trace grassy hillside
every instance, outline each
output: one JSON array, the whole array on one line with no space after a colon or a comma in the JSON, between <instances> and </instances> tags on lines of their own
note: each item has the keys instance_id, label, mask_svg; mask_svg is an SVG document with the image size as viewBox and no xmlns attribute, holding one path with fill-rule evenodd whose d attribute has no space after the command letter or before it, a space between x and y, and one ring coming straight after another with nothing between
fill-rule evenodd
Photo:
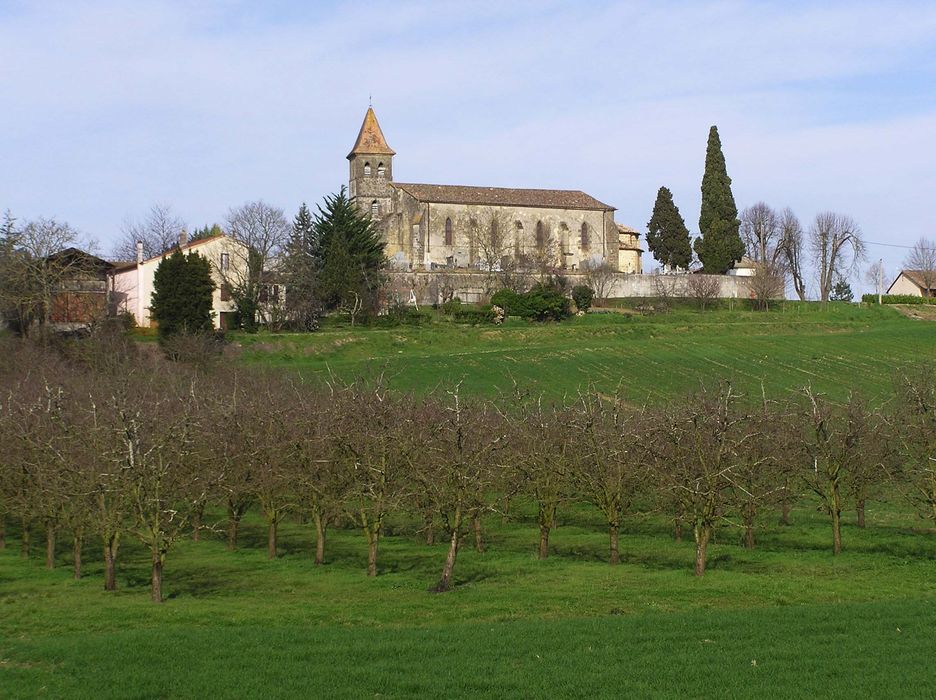
<instances>
[{"instance_id":1,"label":"grassy hillside","mask_svg":"<svg viewBox=\"0 0 936 700\"><path fill-rule=\"evenodd\" d=\"M622 565L606 565L606 536L598 514L586 508L565 509L548 561L534 559L537 533L531 509L507 525L492 517L485 522L488 551L480 555L466 546L459 558L454 591L439 596L426 591L440 572L446 545L422 545L409 522L393 522L381 551L379 577L367 579L365 537L352 529L334 532L326 567L312 565L313 527L292 522L283 527L283 557L267 561L263 527L256 515L246 523L242 550L230 553L219 539L183 543L167 559L164 605L149 603L147 556L129 541L123 550L117 594L101 591L101 561L89 549L85 580L73 581L67 568L45 571L39 557L23 562L12 547L0 553L0 696L116 698L219 697L625 697L644 695L730 697L771 694L780 697L933 697L936 687L929 656L936 623L936 540L888 507L872 507L867 530L845 526L846 553L831 557L827 521L808 504L801 507L789 527L779 527L771 514L755 551L742 549L733 530L723 530L712 552L712 567L702 580L692 576L693 543L673 541L662 518L635 518L628 522L621 539Z\"/></svg>"},{"instance_id":2,"label":"grassy hillside","mask_svg":"<svg viewBox=\"0 0 936 700\"><path fill-rule=\"evenodd\" d=\"M421 391L462 380L467 391L485 394L509 388L513 378L526 387L552 395L573 394L591 384L601 392L614 392L618 386L625 396L636 401L680 394L712 381L728 378L745 391L759 393L761 384L774 394L809 384L835 396L843 396L851 386L876 395L888 390L895 365L936 358L936 324L904 317L892 308L787 303L780 309L765 313L742 311L678 311L658 315L592 314L559 324L541 325L512 319L502 327L465 327L443 322L419 328L373 329L329 328L313 334L238 336L244 361L300 370L308 377L324 377L329 371L345 378L384 371L397 388Z\"/></svg>"}]
</instances>

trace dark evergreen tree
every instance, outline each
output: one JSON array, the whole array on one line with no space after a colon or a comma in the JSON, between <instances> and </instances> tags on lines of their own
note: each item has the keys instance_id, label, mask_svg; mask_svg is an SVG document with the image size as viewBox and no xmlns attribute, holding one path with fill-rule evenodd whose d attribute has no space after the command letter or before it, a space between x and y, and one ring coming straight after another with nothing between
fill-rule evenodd
<instances>
[{"instance_id":1,"label":"dark evergreen tree","mask_svg":"<svg viewBox=\"0 0 936 700\"><path fill-rule=\"evenodd\" d=\"M185 255L177 248L171 255L162 259L154 274L154 288L151 306L151 315L158 325L158 335L161 342L181 333L191 334L211 331L212 295L215 286L211 276L211 265L207 259L196 253Z\"/></svg>"},{"instance_id":2,"label":"dark evergreen tree","mask_svg":"<svg viewBox=\"0 0 936 700\"><path fill-rule=\"evenodd\" d=\"M854 295L849 283L844 278L839 278L832 287L829 299L834 302L836 301L843 302L852 302L854 298Z\"/></svg>"},{"instance_id":3,"label":"dark evergreen tree","mask_svg":"<svg viewBox=\"0 0 936 700\"><path fill-rule=\"evenodd\" d=\"M711 274L723 274L742 258L745 248L739 232L740 222L736 205L731 189L731 180L728 175L716 125L712 126L709 133L704 174L701 187L702 196L699 226L701 237L696 240L694 247L705 272Z\"/></svg>"},{"instance_id":4,"label":"dark evergreen tree","mask_svg":"<svg viewBox=\"0 0 936 700\"><path fill-rule=\"evenodd\" d=\"M201 240L218 236L223 234L221 227L215 223L210 226L206 225L201 228L196 228L192 233L190 237L191 241Z\"/></svg>"},{"instance_id":5,"label":"dark evergreen tree","mask_svg":"<svg viewBox=\"0 0 936 700\"><path fill-rule=\"evenodd\" d=\"M302 330L317 330L320 307L315 292L315 268L311 250L313 219L307 205L303 202L293 222L292 232L286 247L281 269L286 289L286 309L289 322L296 328Z\"/></svg>"},{"instance_id":6,"label":"dark evergreen tree","mask_svg":"<svg viewBox=\"0 0 936 700\"><path fill-rule=\"evenodd\" d=\"M674 202L671 191L665 187L660 187L654 206L652 216L648 226L647 243L656 260L666 266L688 269L692 258L692 249L689 231Z\"/></svg>"},{"instance_id":7,"label":"dark evergreen tree","mask_svg":"<svg viewBox=\"0 0 936 700\"><path fill-rule=\"evenodd\" d=\"M343 186L339 193L327 196L313 219L309 236L308 251L314 276L315 297L325 310L332 310L360 305L362 310L369 313L376 312L379 290L384 285L387 262L383 237L372 219L361 212L346 196L346 191Z\"/></svg>"}]
</instances>

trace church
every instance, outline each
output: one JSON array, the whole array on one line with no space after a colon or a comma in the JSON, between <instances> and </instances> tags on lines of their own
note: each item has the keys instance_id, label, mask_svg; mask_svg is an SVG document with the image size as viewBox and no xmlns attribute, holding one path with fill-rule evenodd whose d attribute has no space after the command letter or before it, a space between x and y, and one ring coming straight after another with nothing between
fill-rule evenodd
<instances>
[{"instance_id":1,"label":"church","mask_svg":"<svg viewBox=\"0 0 936 700\"><path fill-rule=\"evenodd\" d=\"M642 271L638 231L614 222L614 208L581 191L402 183L393 180L393 159L395 154L386 141L373 109L369 106L352 151L347 156L350 166L349 195L352 202L376 221L386 240L386 251L394 269L411 271L460 270L499 271L506 269L580 271L585 267L606 264L615 271L638 274Z\"/></svg>"}]
</instances>

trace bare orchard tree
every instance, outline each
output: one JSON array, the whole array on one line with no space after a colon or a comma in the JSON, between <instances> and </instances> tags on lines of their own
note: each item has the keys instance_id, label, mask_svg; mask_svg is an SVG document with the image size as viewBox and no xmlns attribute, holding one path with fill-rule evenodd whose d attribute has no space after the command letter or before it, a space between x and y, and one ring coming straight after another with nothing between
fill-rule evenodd
<instances>
[{"instance_id":1,"label":"bare orchard tree","mask_svg":"<svg viewBox=\"0 0 936 700\"><path fill-rule=\"evenodd\" d=\"M779 215L780 238L777 245L784 269L789 275L796 294L801 301L805 301L807 297L806 281L805 238L803 229L798 218L788 206Z\"/></svg>"},{"instance_id":2,"label":"bare orchard tree","mask_svg":"<svg viewBox=\"0 0 936 700\"><path fill-rule=\"evenodd\" d=\"M230 264L221 273L236 305L243 325L254 329L260 302L264 273L271 269L289 240L292 229L282 210L258 200L229 211L226 220L226 230L229 236L242 245L232 247Z\"/></svg>"},{"instance_id":3,"label":"bare orchard tree","mask_svg":"<svg viewBox=\"0 0 936 700\"><path fill-rule=\"evenodd\" d=\"M810 253L814 256L820 301L828 301L834 284L838 279L849 278L865 255L865 246L860 229L855 221L849 217L832 212L823 212L817 215L808 232Z\"/></svg>"},{"instance_id":4,"label":"bare orchard tree","mask_svg":"<svg viewBox=\"0 0 936 700\"><path fill-rule=\"evenodd\" d=\"M924 289L923 296L931 297L936 289L936 241L922 237L914 244L904 263L905 268L914 272Z\"/></svg>"},{"instance_id":5,"label":"bare orchard tree","mask_svg":"<svg viewBox=\"0 0 936 700\"><path fill-rule=\"evenodd\" d=\"M134 261L137 257L137 243L142 243L144 258L155 257L179 245L180 237L186 230L186 223L173 213L171 206L167 204L157 203L152 205L146 215L141 219L125 218L121 228L121 237L111 253L115 260Z\"/></svg>"},{"instance_id":6,"label":"bare orchard tree","mask_svg":"<svg viewBox=\"0 0 936 700\"><path fill-rule=\"evenodd\" d=\"M695 300L702 312L718 298L720 289L720 283L718 277L714 275L698 274L690 274L687 279L687 295Z\"/></svg>"},{"instance_id":7,"label":"bare orchard tree","mask_svg":"<svg viewBox=\"0 0 936 700\"><path fill-rule=\"evenodd\" d=\"M595 292L595 302L605 302L612 291L616 271L613 266L605 260L589 260L582 262L580 269L584 273L585 283Z\"/></svg>"},{"instance_id":8,"label":"bare orchard tree","mask_svg":"<svg viewBox=\"0 0 936 700\"><path fill-rule=\"evenodd\" d=\"M784 298L785 284L785 277L783 269L779 263L759 263L755 269L755 274L747 278L751 295L756 308L762 310L769 310L770 302Z\"/></svg>"},{"instance_id":9,"label":"bare orchard tree","mask_svg":"<svg viewBox=\"0 0 936 700\"><path fill-rule=\"evenodd\" d=\"M897 396L896 413L892 418L891 433L902 458L899 468L894 470L893 479L902 495L923 519L930 520L936 526L936 369L930 364L900 371L895 379Z\"/></svg>"},{"instance_id":10,"label":"bare orchard tree","mask_svg":"<svg viewBox=\"0 0 936 700\"><path fill-rule=\"evenodd\" d=\"M884 281L887 275L883 260L877 260L865 270L864 278L866 283L874 288L879 301L885 290Z\"/></svg>"}]
</instances>

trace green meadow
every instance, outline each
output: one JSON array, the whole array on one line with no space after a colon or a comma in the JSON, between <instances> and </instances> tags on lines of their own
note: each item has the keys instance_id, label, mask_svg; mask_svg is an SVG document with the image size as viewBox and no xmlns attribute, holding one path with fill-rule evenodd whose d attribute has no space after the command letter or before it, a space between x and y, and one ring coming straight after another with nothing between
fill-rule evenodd
<instances>
[{"instance_id":1,"label":"green meadow","mask_svg":"<svg viewBox=\"0 0 936 700\"><path fill-rule=\"evenodd\" d=\"M780 526L777 513L764 512L753 551L740 546L741 531L728 521L718 530L704 578L694 577L692 532L675 542L668 519L653 513L629 516L621 531L621 565L607 565L607 533L598 512L581 504L562 508L547 560L536 559L537 533L534 507L520 502L508 521L492 514L483 521L486 552L477 553L468 537L459 555L452 592L429 593L442 568L447 544L425 545L414 522L399 516L389 522L380 550L378 577L365 576L367 546L363 534L346 526L330 530L325 566L314 566L314 527L293 517L280 530L280 557L267 560L265 524L255 511L244 522L240 549L228 552L223 541L223 513L215 513L218 532L179 543L167 557L162 606L150 603L148 554L127 536L120 551L117 593L104 592L99 542L86 544L83 579L72 580L69 542L60 542L56 569L44 569L38 532L31 559L19 557L19 531L8 522L6 549L0 551L0 697L152 698L671 697L935 697L936 681L932 662L936 637L936 535L894 498L868 504L867 528L856 527L854 513L846 514L843 555L832 557L829 521L808 498L795 505L790 526ZM629 400L664 400L718 379L730 379L744 391L782 393L807 384L841 398L853 387L878 398L887 396L895 366L936 359L936 324L905 318L892 309L787 304L771 312L677 310L663 315L596 314L545 327L511 320L502 327L463 327L440 321L428 326L372 330L333 326L314 334L237 336L238 361L297 371L312 381L384 373L399 390L425 391L459 381L475 394L509 390L513 382L558 398L585 389L622 392Z\"/></svg>"},{"instance_id":2,"label":"green meadow","mask_svg":"<svg viewBox=\"0 0 936 700\"><path fill-rule=\"evenodd\" d=\"M619 313L595 313L556 324L538 324L510 318L503 326L462 326L440 321L426 326L379 329L327 327L315 334L262 334L235 336L244 362L297 370L310 379L334 376L346 379L383 373L394 388L420 392L461 381L463 390L484 395L511 390L514 382L528 390L558 398L591 388L608 393L619 391L630 401L658 400L679 395L723 379L731 380L742 392L781 394L808 384L835 397L843 397L852 388L876 397L886 394L891 387L895 367L936 357L936 323L906 318L893 309L842 304L817 305L788 302L769 312L717 310L702 312L686 309L648 316Z\"/></svg>"},{"instance_id":3,"label":"green meadow","mask_svg":"<svg viewBox=\"0 0 936 700\"><path fill-rule=\"evenodd\" d=\"M548 560L535 559L537 532L533 510L523 508L506 524L493 515L484 522L487 552L477 553L466 543L456 569L456 589L446 594L428 593L445 557L445 544L424 545L410 522L394 522L381 549L378 578L365 577L366 546L363 534L339 528L330 539L327 564L313 566L314 528L293 520L282 531L281 557L266 559L264 526L258 517L246 522L241 550L228 552L219 536L181 544L167 559L164 605L149 603L147 554L128 541L121 560L118 593L102 591L102 561L92 557L80 582L71 579L69 554L60 553L57 570L45 571L39 556L23 561L12 545L0 554L0 696L116 698L213 697L498 697L745 696L772 693L779 697L932 697L936 690L931 660L936 629L936 536L885 504L871 509L867 528L845 527L846 553L831 557L827 520L804 503L788 527L777 526L775 514L765 515L756 550L742 549L736 529L721 529L705 578L692 576L692 538L676 543L662 518L632 517L621 537L622 563L614 569L605 562L606 538L599 516L585 507L566 508Z\"/></svg>"}]
</instances>

